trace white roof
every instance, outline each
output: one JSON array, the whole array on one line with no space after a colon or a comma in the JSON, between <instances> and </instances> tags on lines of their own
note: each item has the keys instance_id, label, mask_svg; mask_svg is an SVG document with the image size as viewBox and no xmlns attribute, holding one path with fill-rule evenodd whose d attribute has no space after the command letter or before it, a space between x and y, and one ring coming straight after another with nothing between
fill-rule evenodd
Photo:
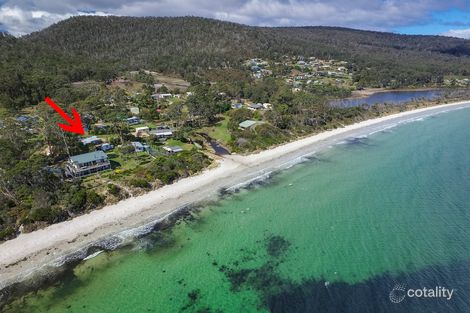
<instances>
[{"instance_id":1,"label":"white roof","mask_svg":"<svg viewBox=\"0 0 470 313\"><path fill-rule=\"evenodd\" d=\"M169 152L180 152L184 150L181 147L177 146L165 146L162 148Z\"/></svg>"}]
</instances>

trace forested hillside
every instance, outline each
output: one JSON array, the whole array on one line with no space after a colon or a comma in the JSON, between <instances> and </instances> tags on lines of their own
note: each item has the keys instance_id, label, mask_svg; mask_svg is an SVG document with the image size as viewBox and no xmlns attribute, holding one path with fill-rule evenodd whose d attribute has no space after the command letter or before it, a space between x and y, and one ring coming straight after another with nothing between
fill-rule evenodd
<instances>
[{"instance_id":1,"label":"forested hillside","mask_svg":"<svg viewBox=\"0 0 470 313\"><path fill-rule=\"evenodd\" d=\"M431 73L461 72L465 70L461 66L470 64L470 59L458 60L457 57L470 57L470 44L468 40L435 36L409 36L338 28L320 27L261 28L208 19L184 17L178 18L92 17L77 17L57 24L41 32L36 33L24 39L30 42L47 44L55 47L68 54L86 55L92 58L133 67L156 67L160 69L181 72L190 72L201 67L228 65L237 66L238 62L254 56L267 57L274 57L281 54L310 55L321 57L343 58L380 69L385 68L391 69L391 65L418 71L429 69Z\"/></svg>"},{"instance_id":2,"label":"forested hillside","mask_svg":"<svg viewBox=\"0 0 470 313\"><path fill-rule=\"evenodd\" d=\"M51 94L68 82L89 79L103 80L117 75L120 71L144 68L169 73L176 73L188 78L214 67L240 67L243 60L254 57L260 57L274 60L283 55L299 55L342 59L350 62L355 81L361 86L388 87L419 86L442 81L444 75L470 75L470 40L433 36L411 36L328 27L299 27L277 28L254 27L208 19L192 17L169 18L103 17L90 17L82 16L68 19L39 32L18 39L3 36L0 40L0 102L13 108L42 100L46 93Z\"/></svg>"}]
</instances>

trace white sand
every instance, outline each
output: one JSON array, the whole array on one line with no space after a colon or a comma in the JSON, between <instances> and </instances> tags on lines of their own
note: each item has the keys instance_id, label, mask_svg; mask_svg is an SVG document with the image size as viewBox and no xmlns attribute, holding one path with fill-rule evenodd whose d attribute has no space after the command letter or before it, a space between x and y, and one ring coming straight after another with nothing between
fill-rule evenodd
<instances>
[{"instance_id":1,"label":"white sand","mask_svg":"<svg viewBox=\"0 0 470 313\"><path fill-rule=\"evenodd\" d=\"M311 136L276 147L259 153L246 156L232 155L218 161L218 167L207 170L198 175L184 179L141 196L130 198L117 203L67 221L49 226L44 229L21 235L0 245L0 289L13 281L19 280L39 267L69 253L77 250L97 240L156 219L183 205L203 200L209 196L215 194L221 187L229 187L277 167L286 162L302 155L323 149L349 137L368 134L407 120L444 112L451 109L470 107L470 102L460 102L430 107L405 112L370 120Z\"/></svg>"}]
</instances>

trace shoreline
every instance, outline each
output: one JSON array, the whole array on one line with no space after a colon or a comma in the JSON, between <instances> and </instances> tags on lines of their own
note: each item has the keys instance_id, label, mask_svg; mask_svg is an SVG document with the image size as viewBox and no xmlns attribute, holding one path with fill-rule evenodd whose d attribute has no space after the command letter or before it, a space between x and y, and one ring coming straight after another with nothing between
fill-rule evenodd
<instances>
[{"instance_id":1,"label":"shoreline","mask_svg":"<svg viewBox=\"0 0 470 313\"><path fill-rule=\"evenodd\" d=\"M269 176L272 172L300 162L303 157L326 149L350 137L369 135L408 121L462 108L470 108L470 101L463 101L417 109L368 120L306 137L250 155L230 155L217 160L218 167L207 169L197 175L183 179L140 196L129 198L103 208L33 232L21 235L0 245L0 290L14 284L34 277L34 275L48 267L58 267L67 263L67 257L75 261L80 260L97 251L90 251L90 248L103 247L113 249L114 245L120 245L137 234L151 231L157 225L164 222L179 212L184 214L185 208L206 202L219 197L222 192L230 189L235 190L247 185L263 176Z\"/></svg>"}]
</instances>

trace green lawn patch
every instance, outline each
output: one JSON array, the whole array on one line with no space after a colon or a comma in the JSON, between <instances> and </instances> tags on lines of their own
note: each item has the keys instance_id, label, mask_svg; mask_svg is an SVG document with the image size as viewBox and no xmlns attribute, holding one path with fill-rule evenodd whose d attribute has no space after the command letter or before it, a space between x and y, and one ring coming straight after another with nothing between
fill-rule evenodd
<instances>
[{"instance_id":1,"label":"green lawn patch","mask_svg":"<svg viewBox=\"0 0 470 313\"><path fill-rule=\"evenodd\" d=\"M230 132L228 128L228 124L230 120L229 116L224 116L224 119L216 124L215 126L209 127L204 127L201 131L207 134L221 143L227 146L231 138L231 136Z\"/></svg>"}]
</instances>

